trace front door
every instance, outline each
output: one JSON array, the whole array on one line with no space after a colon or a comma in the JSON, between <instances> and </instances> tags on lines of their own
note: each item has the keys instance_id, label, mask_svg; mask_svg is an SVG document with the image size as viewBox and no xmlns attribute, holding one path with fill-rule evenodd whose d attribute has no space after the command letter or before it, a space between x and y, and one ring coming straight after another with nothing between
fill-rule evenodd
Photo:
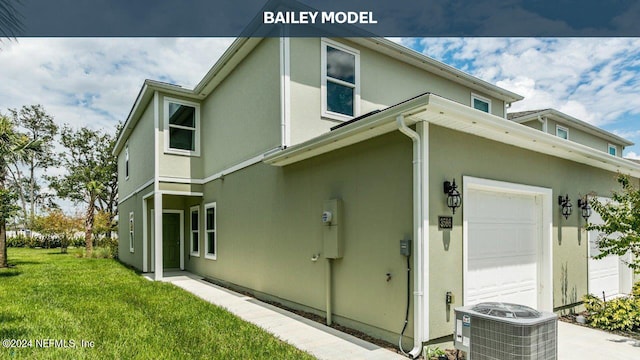
<instances>
[{"instance_id":1,"label":"front door","mask_svg":"<svg viewBox=\"0 0 640 360\"><path fill-rule=\"evenodd\" d=\"M180 268L180 213L163 213L163 268Z\"/></svg>"}]
</instances>

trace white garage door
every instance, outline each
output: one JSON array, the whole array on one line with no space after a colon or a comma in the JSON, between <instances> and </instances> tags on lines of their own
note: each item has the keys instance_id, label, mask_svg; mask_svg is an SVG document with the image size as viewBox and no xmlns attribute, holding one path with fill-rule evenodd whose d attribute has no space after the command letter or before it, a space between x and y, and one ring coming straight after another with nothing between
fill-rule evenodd
<instances>
[{"instance_id":1,"label":"white garage door","mask_svg":"<svg viewBox=\"0 0 640 360\"><path fill-rule=\"evenodd\" d=\"M631 271L621 262L618 256L614 255L610 255L602 259L597 260L592 258L600 253L597 244L599 233L593 230L588 233L589 245L589 258L588 262L589 274L589 293L590 293L602 299L603 294L608 299L630 291L630 274L626 273ZM604 222L598 213L594 212L589 219L589 223L601 224ZM608 198L598 198L602 202L607 202Z\"/></svg>"},{"instance_id":2,"label":"white garage door","mask_svg":"<svg viewBox=\"0 0 640 360\"><path fill-rule=\"evenodd\" d=\"M541 196L537 195L513 194L496 191L469 189L466 194L465 206L467 207L465 214L468 228L467 237L467 272L465 278L465 305L488 301L510 302L538 308L538 262L541 243L541 223L542 213Z\"/></svg>"}]
</instances>

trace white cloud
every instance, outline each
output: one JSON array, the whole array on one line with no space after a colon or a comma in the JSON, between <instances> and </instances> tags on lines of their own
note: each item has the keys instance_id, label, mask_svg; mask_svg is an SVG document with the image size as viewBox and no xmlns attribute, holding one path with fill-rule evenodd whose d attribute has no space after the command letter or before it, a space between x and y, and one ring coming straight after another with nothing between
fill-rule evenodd
<instances>
[{"instance_id":1,"label":"white cloud","mask_svg":"<svg viewBox=\"0 0 640 360\"><path fill-rule=\"evenodd\" d=\"M88 126L93 129L114 133L116 122L125 120L143 83L146 78L170 82L189 88L194 87L234 39L207 38L169 39L137 38L57 38L53 39L37 38L22 38L17 41L0 42L0 112L6 114L8 108L19 108L25 105L42 104L58 125L68 124L74 127ZM68 201L59 201L66 212L78 211L77 206ZM48 175L59 175L65 172L63 168L52 168L47 171ZM62 146L56 145L55 151L62 152Z\"/></svg>"},{"instance_id":2,"label":"white cloud","mask_svg":"<svg viewBox=\"0 0 640 360\"><path fill-rule=\"evenodd\" d=\"M639 77L640 39L628 38L573 38L551 39L529 38L462 38L446 39L422 39L420 43L424 48L424 53L444 61L452 61L471 74L525 96L524 100L513 104L513 111L552 107L598 126L608 125L617 122L622 114L640 115L640 82Z\"/></svg>"},{"instance_id":3,"label":"white cloud","mask_svg":"<svg viewBox=\"0 0 640 360\"><path fill-rule=\"evenodd\" d=\"M68 123L74 126L87 126L98 129L114 128L116 121L124 121L145 78L155 79L193 88L233 40L199 38L195 39L111 38L65 38L61 39L23 38L15 42L4 42L0 51L0 92L3 100L0 111L30 104L42 104L49 113L53 115L58 123Z\"/></svg>"},{"instance_id":4,"label":"white cloud","mask_svg":"<svg viewBox=\"0 0 640 360\"><path fill-rule=\"evenodd\" d=\"M628 152L623 156L626 158L637 160L640 160L640 154L638 154L632 151Z\"/></svg>"}]
</instances>

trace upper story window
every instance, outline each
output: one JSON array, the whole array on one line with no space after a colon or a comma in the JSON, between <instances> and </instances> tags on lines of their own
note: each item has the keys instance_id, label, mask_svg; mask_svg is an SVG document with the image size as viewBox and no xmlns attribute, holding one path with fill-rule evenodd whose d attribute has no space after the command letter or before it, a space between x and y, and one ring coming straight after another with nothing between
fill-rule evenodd
<instances>
[{"instance_id":1,"label":"upper story window","mask_svg":"<svg viewBox=\"0 0 640 360\"><path fill-rule=\"evenodd\" d=\"M129 173L130 169L129 164L129 146L130 145L126 144L125 149L125 179L128 180L129 178Z\"/></svg>"},{"instance_id":2,"label":"upper story window","mask_svg":"<svg viewBox=\"0 0 640 360\"><path fill-rule=\"evenodd\" d=\"M617 147L615 145L609 144L608 145L608 152L610 155L617 156Z\"/></svg>"},{"instance_id":3,"label":"upper story window","mask_svg":"<svg viewBox=\"0 0 640 360\"><path fill-rule=\"evenodd\" d=\"M476 94L471 93L471 97L472 107L478 110L483 111L489 113L491 112L491 103L490 99L485 98Z\"/></svg>"},{"instance_id":4,"label":"upper story window","mask_svg":"<svg viewBox=\"0 0 640 360\"><path fill-rule=\"evenodd\" d=\"M322 39L321 43L322 61L322 116L339 120L348 120L358 115L360 106L359 102L360 98L360 76L359 51L348 47L342 44L326 39Z\"/></svg>"},{"instance_id":5,"label":"upper story window","mask_svg":"<svg viewBox=\"0 0 640 360\"><path fill-rule=\"evenodd\" d=\"M164 105L164 116L165 152L174 154L199 156L200 152L199 123L200 125L200 109L199 104L171 98L165 98Z\"/></svg>"},{"instance_id":6,"label":"upper story window","mask_svg":"<svg viewBox=\"0 0 640 360\"><path fill-rule=\"evenodd\" d=\"M568 128L563 127L558 125L556 125L556 136L557 136L564 139L568 139L568 135L569 131Z\"/></svg>"}]
</instances>

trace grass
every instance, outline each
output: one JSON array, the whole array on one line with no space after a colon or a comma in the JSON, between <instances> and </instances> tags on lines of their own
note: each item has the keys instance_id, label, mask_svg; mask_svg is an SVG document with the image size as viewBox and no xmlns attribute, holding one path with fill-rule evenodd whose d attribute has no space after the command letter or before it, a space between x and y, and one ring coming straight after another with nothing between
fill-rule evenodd
<instances>
[{"instance_id":1,"label":"grass","mask_svg":"<svg viewBox=\"0 0 640 360\"><path fill-rule=\"evenodd\" d=\"M60 254L59 249L32 249L10 248L8 253L10 268L0 270L0 340L11 339L31 340L33 345L20 348L0 348L0 359L261 359L314 359L311 356L281 341L254 325L243 321L227 311L206 302L170 284L148 281L114 260L78 258L75 253L82 250L69 249L69 254ZM50 343L50 347L37 347L44 344L41 339L65 340L68 347L73 339L76 348L62 348ZM81 340L94 342L94 346L81 347Z\"/></svg>"}]
</instances>

